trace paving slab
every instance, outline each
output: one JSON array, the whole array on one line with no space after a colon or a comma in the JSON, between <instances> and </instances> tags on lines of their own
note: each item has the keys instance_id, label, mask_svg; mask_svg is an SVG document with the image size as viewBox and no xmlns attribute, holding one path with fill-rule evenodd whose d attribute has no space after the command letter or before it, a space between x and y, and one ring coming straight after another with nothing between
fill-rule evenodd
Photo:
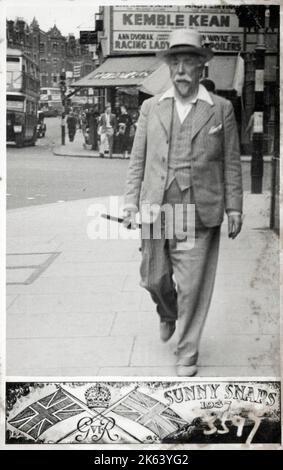
<instances>
[{"instance_id":1,"label":"paving slab","mask_svg":"<svg viewBox=\"0 0 283 470\"><path fill-rule=\"evenodd\" d=\"M45 368L70 367L78 368L89 367L92 363L95 370L99 366L128 366L133 343L133 338L94 337L80 338L66 338L31 339L7 339L7 374L10 375L22 376L22 368L30 370L31 375L35 375L35 371L41 370L43 376Z\"/></svg>"},{"instance_id":2,"label":"paving slab","mask_svg":"<svg viewBox=\"0 0 283 470\"><path fill-rule=\"evenodd\" d=\"M24 318L24 321L19 322L17 315L12 315L8 318L7 325L7 339L52 338L80 338L91 337L99 337L108 336L112 330L115 315L114 313L100 312L86 313L82 314L79 310L78 312L68 312L68 322L64 316L60 316L57 312L41 314L37 313L33 314L27 313Z\"/></svg>"},{"instance_id":3,"label":"paving slab","mask_svg":"<svg viewBox=\"0 0 283 470\"><path fill-rule=\"evenodd\" d=\"M91 239L89 225L95 219L94 212L99 205L107 212L111 206L110 198L94 198L63 203L49 204L8 211L7 216L8 229L7 252L16 255L7 258L16 267L18 262L39 260L38 253L58 252L58 256L30 285L16 284L7 286L7 365L9 375L88 376L105 375L124 376L171 376L175 374L176 333L167 344L160 343L158 317L149 294L139 286L140 244L138 231L131 233L132 239L124 240L129 231L119 231L120 239ZM279 282L278 237L268 229L270 201L269 194L253 195L245 193L244 208L245 218L243 231L235 241L227 239L227 220L222 226L220 252L217 278L211 306L203 333L199 359L199 376L275 376L279 369ZM109 231L109 222L103 219L101 227ZM111 233L117 232L117 226L111 222ZM123 198L118 197L119 206Z\"/></svg>"}]
</instances>

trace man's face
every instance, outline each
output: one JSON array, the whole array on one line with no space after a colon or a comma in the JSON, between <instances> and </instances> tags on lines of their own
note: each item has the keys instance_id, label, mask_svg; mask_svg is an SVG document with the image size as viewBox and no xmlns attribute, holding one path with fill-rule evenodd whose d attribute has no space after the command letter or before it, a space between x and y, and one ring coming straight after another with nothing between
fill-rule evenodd
<instances>
[{"instance_id":1,"label":"man's face","mask_svg":"<svg viewBox=\"0 0 283 470\"><path fill-rule=\"evenodd\" d=\"M171 78L176 90L182 98L188 97L195 93L198 87L200 77L201 77L203 65L200 57L196 55L190 54L177 54L169 57L168 62L170 73Z\"/></svg>"}]
</instances>

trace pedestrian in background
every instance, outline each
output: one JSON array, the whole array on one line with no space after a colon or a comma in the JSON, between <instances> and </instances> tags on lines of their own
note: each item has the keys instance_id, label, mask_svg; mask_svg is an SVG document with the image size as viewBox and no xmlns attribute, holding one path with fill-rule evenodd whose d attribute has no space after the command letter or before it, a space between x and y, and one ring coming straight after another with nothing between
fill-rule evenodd
<instances>
[{"instance_id":1,"label":"pedestrian in background","mask_svg":"<svg viewBox=\"0 0 283 470\"><path fill-rule=\"evenodd\" d=\"M130 152L131 152L133 145L135 135L137 127L137 125L140 113L140 108L142 107L139 107L137 111L133 113L131 118L132 122L129 132L129 146Z\"/></svg>"},{"instance_id":2,"label":"pedestrian in background","mask_svg":"<svg viewBox=\"0 0 283 470\"><path fill-rule=\"evenodd\" d=\"M109 102L106 106L105 112L101 115L100 120L99 132L100 138L100 148L99 150L101 158L105 156L106 146L108 142L109 156L111 159L113 155L113 150L114 134L116 133L117 123L116 115L111 112L111 105Z\"/></svg>"},{"instance_id":3,"label":"pedestrian in background","mask_svg":"<svg viewBox=\"0 0 283 470\"><path fill-rule=\"evenodd\" d=\"M121 112L120 116L118 118L118 130L116 135L117 139L117 145L118 153L122 154L124 158L130 158L128 157L128 153L130 150L130 131L132 123L132 121L131 117L128 113L126 108L123 104L120 108Z\"/></svg>"},{"instance_id":4,"label":"pedestrian in background","mask_svg":"<svg viewBox=\"0 0 283 470\"><path fill-rule=\"evenodd\" d=\"M89 138L89 143L91 146L92 150L97 150L98 146L98 128L99 116L98 107L96 106L90 109L87 115Z\"/></svg>"},{"instance_id":5,"label":"pedestrian in background","mask_svg":"<svg viewBox=\"0 0 283 470\"><path fill-rule=\"evenodd\" d=\"M77 119L72 110L71 109L67 118L67 123L69 139L70 142L73 142L76 132L77 123Z\"/></svg>"}]
</instances>

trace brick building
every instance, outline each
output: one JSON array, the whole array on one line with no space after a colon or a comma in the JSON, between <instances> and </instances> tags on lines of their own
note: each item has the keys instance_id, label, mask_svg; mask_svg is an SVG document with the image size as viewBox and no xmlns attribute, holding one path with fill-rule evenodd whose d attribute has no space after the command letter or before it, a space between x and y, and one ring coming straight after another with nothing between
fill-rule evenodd
<instances>
[{"instance_id":1,"label":"brick building","mask_svg":"<svg viewBox=\"0 0 283 470\"><path fill-rule=\"evenodd\" d=\"M80 45L78 41L73 34L69 34L68 37L63 36L55 24L49 31L45 32L41 29L35 17L29 26L23 19L19 18L15 20L7 20L7 25L6 30L8 47L13 48L21 49L35 61L39 65L40 71L40 87L55 87L59 86L60 75L62 71L69 72L73 77L74 81L90 73L94 68L94 63L92 54L89 50L88 46Z\"/></svg>"}]
</instances>

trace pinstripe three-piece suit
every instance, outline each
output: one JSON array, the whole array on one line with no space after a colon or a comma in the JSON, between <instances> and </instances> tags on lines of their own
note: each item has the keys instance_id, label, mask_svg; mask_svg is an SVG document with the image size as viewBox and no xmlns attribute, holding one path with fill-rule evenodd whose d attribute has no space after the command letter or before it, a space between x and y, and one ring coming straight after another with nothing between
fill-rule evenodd
<instances>
[{"instance_id":1,"label":"pinstripe three-piece suit","mask_svg":"<svg viewBox=\"0 0 283 470\"><path fill-rule=\"evenodd\" d=\"M160 214L156 208L165 204L195 204L195 246L191 249L182 249L182 241L178 237L178 231L175 226L174 238L166 239L165 235L158 239L142 239L141 285L149 291L162 321L178 320L177 365L194 365L197 361L200 337L209 308L213 291L218 257L220 229L225 211L242 211L242 181L239 146L237 128L232 105L229 101L204 91L200 86L199 93L185 119L181 122L176 107L174 97L169 93L146 100L142 106L127 175L125 197L125 209L139 210L145 202L148 208L150 204L154 209L153 220L158 220Z\"/></svg>"}]
</instances>

